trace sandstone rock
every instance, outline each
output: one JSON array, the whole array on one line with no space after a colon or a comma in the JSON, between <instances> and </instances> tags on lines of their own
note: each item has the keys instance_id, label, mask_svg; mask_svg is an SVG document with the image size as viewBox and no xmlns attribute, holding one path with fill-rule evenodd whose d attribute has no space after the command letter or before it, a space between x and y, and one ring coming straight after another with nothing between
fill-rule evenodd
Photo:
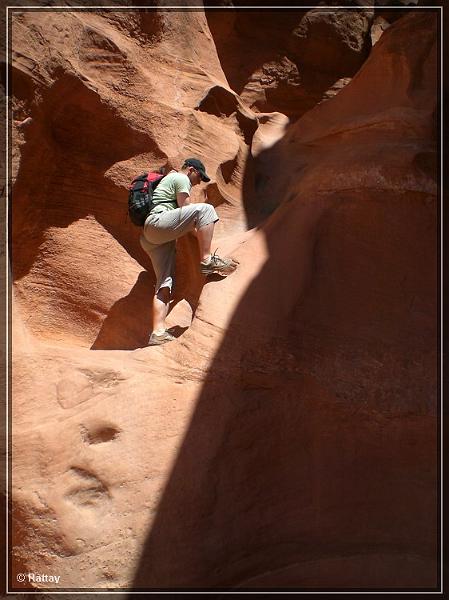
<instances>
[{"instance_id":1,"label":"sandstone rock","mask_svg":"<svg viewBox=\"0 0 449 600\"><path fill-rule=\"evenodd\" d=\"M374 19L371 29L371 39L372 47L379 40L381 36L384 32L391 24L383 17L379 16Z\"/></svg>"},{"instance_id":2,"label":"sandstone rock","mask_svg":"<svg viewBox=\"0 0 449 600\"><path fill-rule=\"evenodd\" d=\"M337 78L354 75L368 55L370 46L369 34L370 26L375 11L367 9L355 10L317 8L308 12L293 31L290 40L290 52L300 64L321 72L332 73Z\"/></svg>"},{"instance_id":3,"label":"sandstone rock","mask_svg":"<svg viewBox=\"0 0 449 600\"><path fill-rule=\"evenodd\" d=\"M29 127L13 127L14 188L12 218L13 333L12 394L12 573L60 573L61 585L51 584L48 590L92 590L210 588L393 588L437 586L437 280L437 180L436 163L437 67L435 14L428 10L400 19L385 31L362 68L339 92L292 123L282 108L288 95L272 96L273 111L251 111L242 96L249 75L272 61L287 23L276 16L272 47L264 48L246 38L240 49L254 45L243 73L238 74L234 47L224 51L223 31L248 31L251 13L237 25L231 12L221 29L202 10L169 12L160 9L142 12L24 12L14 23L13 117L17 122L32 117ZM137 241L137 233L125 219L127 181L147 165L176 167L187 154L202 157L213 178L194 198L211 200L220 215L217 237L220 252L233 254L240 262L239 270L223 281L204 281L197 270L198 250L192 235L180 240L171 324L178 327L178 340L160 348L143 348L151 326L149 303L154 279L151 268ZM293 69L291 62L275 62L274 77Z\"/></svg>"},{"instance_id":4,"label":"sandstone rock","mask_svg":"<svg viewBox=\"0 0 449 600\"><path fill-rule=\"evenodd\" d=\"M298 69L297 65L284 55L278 59L265 63L253 73L241 93L241 97L253 110L263 113L281 111L293 119L297 118L312 108L322 99L323 87L327 88L330 83L328 78L324 84L322 78L318 79L309 77Z\"/></svg>"},{"instance_id":5,"label":"sandstone rock","mask_svg":"<svg viewBox=\"0 0 449 600\"><path fill-rule=\"evenodd\" d=\"M232 89L236 91L247 105L255 111L261 113L281 111L292 119L296 119L323 99L323 93L334 83L335 78L326 73L310 72L297 64L290 54L288 41L296 24L307 11L298 9L294 11L284 10L274 11L258 10L248 12L210 11L207 16L224 72Z\"/></svg>"}]
</instances>

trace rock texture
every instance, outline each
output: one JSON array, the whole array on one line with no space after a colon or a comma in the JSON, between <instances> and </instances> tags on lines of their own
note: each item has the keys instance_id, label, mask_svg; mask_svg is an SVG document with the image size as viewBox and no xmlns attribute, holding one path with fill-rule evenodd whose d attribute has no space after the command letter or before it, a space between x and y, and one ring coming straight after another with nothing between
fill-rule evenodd
<instances>
[{"instance_id":1,"label":"rock texture","mask_svg":"<svg viewBox=\"0 0 449 600\"><path fill-rule=\"evenodd\" d=\"M218 55L231 87L238 92L245 103L256 112L282 112L293 120L299 117L329 95L329 90L339 81L341 86L353 75L365 60L371 46L370 29L374 14L372 9L356 9L325 8L310 10L272 10L210 11L207 15L208 23L215 41Z\"/></svg>"},{"instance_id":2,"label":"rock texture","mask_svg":"<svg viewBox=\"0 0 449 600\"><path fill-rule=\"evenodd\" d=\"M12 16L12 160L14 184L12 208L13 346L12 421L12 572L60 574L60 584L12 583L14 588L86 589L276 588L323 589L435 588L438 584L437 265L438 12L412 10L386 27L367 10L328 11L319 25L317 12L212 10L171 11L160 8L128 11L20 11ZM205 281L197 272L198 252L193 235L179 241L176 290L170 317L179 339L161 348L144 348L151 325L149 306L154 278L150 263L138 245L138 232L126 219L126 186L133 176L147 167L177 167L186 155L201 157L213 179L194 193L218 207L216 246L240 260L240 268L224 281ZM315 26L325 36L316 47L315 38ZM270 35L260 41L270 19Z\"/></svg>"}]
</instances>

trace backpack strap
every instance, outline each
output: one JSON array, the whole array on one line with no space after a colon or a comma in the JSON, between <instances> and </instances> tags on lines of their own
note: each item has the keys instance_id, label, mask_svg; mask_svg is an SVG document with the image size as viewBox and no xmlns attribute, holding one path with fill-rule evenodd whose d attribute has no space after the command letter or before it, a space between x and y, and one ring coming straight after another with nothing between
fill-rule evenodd
<instances>
[{"instance_id":1,"label":"backpack strap","mask_svg":"<svg viewBox=\"0 0 449 600\"><path fill-rule=\"evenodd\" d=\"M159 183L160 180L166 176L162 174L155 172L148 172L147 178L148 182L149 182L153 183L157 181Z\"/></svg>"}]
</instances>

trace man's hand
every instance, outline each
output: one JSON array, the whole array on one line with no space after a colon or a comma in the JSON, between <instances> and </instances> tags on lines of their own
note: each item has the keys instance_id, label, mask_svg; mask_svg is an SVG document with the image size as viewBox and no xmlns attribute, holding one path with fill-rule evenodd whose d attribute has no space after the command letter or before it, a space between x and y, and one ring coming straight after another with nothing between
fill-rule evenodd
<instances>
[{"instance_id":1,"label":"man's hand","mask_svg":"<svg viewBox=\"0 0 449 600\"><path fill-rule=\"evenodd\" d=\"M177 194L176 198L178 206L181 207L190 204L190 197L188 193L184 192L181 192Z\"/></svg>"}]
</instances>

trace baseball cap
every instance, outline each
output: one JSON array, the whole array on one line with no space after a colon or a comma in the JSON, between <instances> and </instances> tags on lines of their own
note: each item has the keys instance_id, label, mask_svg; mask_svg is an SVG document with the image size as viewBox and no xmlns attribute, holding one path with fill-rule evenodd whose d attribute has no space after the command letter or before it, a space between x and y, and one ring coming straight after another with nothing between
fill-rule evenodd
<instances>
[{"instance_id":1,"label":"baseball cap","mask_svg":"<svg viewBox=\"0 0 449 600\"><path fill-rule=\"evenodd\" d=\"M194 168L199 172L201 177L202 181L206 182L210 182L210 178L206 173L205 167L204 165L200 160L193 158L189 158L184 161L184 165L185 164Z\"/></svg>"}]
</instances>

